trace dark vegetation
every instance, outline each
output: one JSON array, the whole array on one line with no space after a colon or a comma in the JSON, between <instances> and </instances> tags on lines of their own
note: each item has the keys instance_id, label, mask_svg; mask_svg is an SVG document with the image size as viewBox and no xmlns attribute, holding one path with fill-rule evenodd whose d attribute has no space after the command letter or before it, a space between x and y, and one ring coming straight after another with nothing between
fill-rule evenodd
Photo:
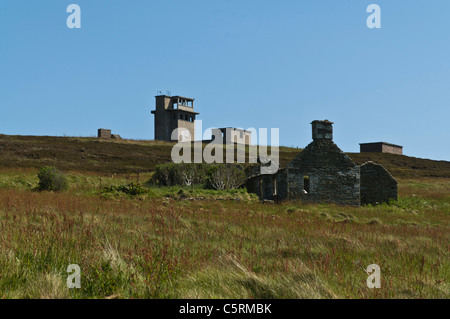
<instances>
[{"instance_id":1,"label":"dark vegetation","mask_svg":"<svg viewBox=\"0 0 450 319\"><path fill-rule=\"evenodd\" d=\"M53 191L57 192L67 190L68 188L68 182L66 176L55 168L53 167L43 167L38 173L39 184L37 190L42 191Z\"/></svg>"},{"instance_id":2,"label":"dark vegetation","mask_svg":"<svg viewBox=\"0 0 450 319\"><path fill-rule=\"evenodd\" d=\"M174 144L170 143L151 141L104 141L93 138L33 136L14 136L0 135L0 168L32 168L39 169L45 166L54 166L64 171L90 172L108 175L113 174L136 174L142 172L150 172L155 171L157 165L171 162L171 150ZM437 177L450 177L450 162L429 160L399 155L372 153L350 153L348 154L356 163L361 164L367 161L371 161L381 164L396 178ZM294 158L301 150L293 148L280 147L280 163L282 167Z\"/></svg>"},{"instance_id":3,"label":"dark vegetation","mask_svg":"<svg viewBox=\"0 0 450 319\"><path fill-rule=\"evenodd\" d=\"M207 189L226 190L239 188L244 184L246 177L245 171L243 166L239 164L227 164L183 163L177 164L171 163L158 165L152 178L148 183L152 185L167 186L189 186L200 185Z\"/></svg>"}]
</instances>

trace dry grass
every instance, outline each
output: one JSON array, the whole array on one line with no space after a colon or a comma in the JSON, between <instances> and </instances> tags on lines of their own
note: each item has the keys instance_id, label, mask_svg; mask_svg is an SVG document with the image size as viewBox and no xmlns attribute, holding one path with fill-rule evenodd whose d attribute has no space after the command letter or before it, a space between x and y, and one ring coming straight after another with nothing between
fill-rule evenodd
<instances>
[{"instance_id":1,"label":"dry grass","mask_svg":"<svg viewBox=\"0 0 450 319\"><path fill-rule=\"evenodd\" d=\"M331 205L304 205L293 203L266 205L249 201L183 201L158 196L154 198L105 197L96 194L98 176L74 175L73 180L80 184L65 193L31 192L32 186L21 186L20 179L30 183L33 171L1 171L0 182L17 181L12 187L0 186L0 296L7 298L450 298L449 228L450 218L449 179L400 180L400 200L396 204L356 208ZM69 290L65 287L67 265L76 263L81 267L82 289ZM382 289L367 289L365 268L373 262L381 266Z\"/></svg>"}]
</instances>

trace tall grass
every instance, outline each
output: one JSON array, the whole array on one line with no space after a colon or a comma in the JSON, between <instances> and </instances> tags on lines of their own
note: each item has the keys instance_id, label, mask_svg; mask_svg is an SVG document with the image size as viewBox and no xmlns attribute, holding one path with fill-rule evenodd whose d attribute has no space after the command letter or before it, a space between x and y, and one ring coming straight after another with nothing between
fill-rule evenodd
<instances>
[{"instance_id":1,"label":"tall grass","mask_svg":"<svg viewBox=\"0 0 450 319\"><path fill-rule=\"evenodd\" d=\"M99 193L98 177L69 174L69 178L86 183L64 193L32 192L31 172L21 172L14 174L0 174L0 180L25 180L25 186L20 183L8 188L0 187L0 296L4 298L450 298L449 227L449 179L400 181L400 201L395 204L355 208L332 205L306 205L290 202L279 205L264 204L243 198L239 200L191 200L187 197L165 196L169 193L178 194L179 190L162 189L154 196L142 197L116 196L106 197ZM365 267L375 263L381 266L382 289L369 289L366 284ZM81 289L66 288L68 264L78 264L81 268ZM103 183L124 183L125 177L103 178Z\"/></svg>"}]
</instances>

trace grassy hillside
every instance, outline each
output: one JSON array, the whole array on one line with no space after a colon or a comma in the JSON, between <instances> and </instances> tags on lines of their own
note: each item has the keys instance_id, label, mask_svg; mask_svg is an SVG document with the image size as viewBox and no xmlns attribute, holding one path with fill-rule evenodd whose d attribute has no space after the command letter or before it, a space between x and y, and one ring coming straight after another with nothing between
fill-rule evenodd
<instances>
[{"instance_id":1,"label":"grassy hillside","mask_svg":"<svg viewBox=\"0 0 450 319\"><path fill-rule=\"evenodd\" d=\"M432 177L450 177L450 161L437 161L428 159L424 159L400 155L376 153L348 153L351 159L358 164L361 164L368 161L372 161L382 165L396 178L402 177L403 178Z\"/></svg>"},{"instance_id":2,"label":"grassy hillside","mask_svg":"<svg viewBox=\"0 0 450 319\"><path fill-rule=\"evenodd\" d=\"M65 193L32 192L29 186L0 187L0 295L4 298L446 298L450 297L449 229L450 223L449 178L435 178L412 180L400 180L400 198L398 203L373 207L342 207L334 205L304 205L297 203L286 203L279 205L264 204L250 200L195 200L165 197L144 198L138 197L105 197L97 192L97 185L89 183L89 177L79 176L74 187ZM376 263L381 267L381 289L369 289L366 285L366 266ZM69 290L66 286L68 264L78 264L81 269L81 289Z\"/></svg>"},{"instance_id":3,"label":"grassy hillside","mask_svg":"<svg viewBox=\"0 0 450 319\"><path fill-rule=\"evenodd\" d=\"M157 164L171 162L171 150L174 144L165 142L128 140L116 141L105 141L94 138L59 137L33 136L12 136L0 135L0 168L33 168L37 169L47 165L55 166L62 170L68 171L89 172L109 175L114 173L133 174L140 172L152 172ZM361 154L349 153L348 155L358 164L371 160L382 165L396 177L410 178L419 177L450 177L450 161L437 161L390 154L368 153ZM280 163L283 167L302 150L292 148L280 147Z\"/></svg>"},{"instance_id":4,"label":"grassy hillside","mask_svg":"<svg viewBox=\"0 0 450 319\"><path fill-rule=\"evenodd\" d=\"M105 191L105 186L118 186L148 179L157 164L169 162L172 144L150 141L101 141L94 138L0 136L0 297L5 298L446 298L450 298L450 268L448 244L450 240L450 163L386 154L349 154L358 164L370 160L383 164L399 180L399 202L377 206L347 207L332 205L304 205L300 203L262 204L244 189L220 192L198 188L166 187L153 187L145 194L133 196L117 191ZM46 165L53 165L67 172L70 189L61 193L33 191L38 184L37 169ZM78 264L81 269L81 289L69 290L66 286L68 264ZM381 267L381 289L368 289L366 266L376 263ZM285 165L301 150L281 147L281 164Z\"/></svg>"}]
</instances>

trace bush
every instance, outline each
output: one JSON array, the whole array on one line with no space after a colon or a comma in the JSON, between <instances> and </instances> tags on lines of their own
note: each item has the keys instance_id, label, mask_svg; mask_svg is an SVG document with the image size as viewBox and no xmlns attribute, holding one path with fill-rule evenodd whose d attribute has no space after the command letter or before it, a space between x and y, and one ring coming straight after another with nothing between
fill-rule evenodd
<instances>
[{"instance_id":1,"label":"bush","mask_svg":"<svg viewBox=\"0 0 450 319\"><path fill-rule=\"evenodd\" d=\"M208 170L208 183L209 187L214 189L219 190L235 189L240 187L244 184L246 176L244 170L241 165L229 164L223 164L219 165L213 166Z\"/></svg>"},{"instance_id":2,"label":"bush","mask_svg":"<svg viewBox=\"0 0 450 319\"><path fill-rule=\"evenodd\" d=\"M177 164L172 163L168 164L164 164L156 166L156 170L151 180L146 183L146 185L173 186L177 185L180 186L190 186L203 184L206 183L208 166L206 164L188 163L183 163Z\"/></svg>"},{"instance_id":3,"label":"bush","mask_svg":"<svg viewBox=\"0 0 450 319\"><path fill-rule=\"evenodd\" d=\"M150 192L149 191L146 187L142 187L139 183L135 184L132 183L127 185L116 186L104 187L102 191L105 193L117 191L133 196L140 195Z\"/></svg>"},{"instance_id":4,"label":"bush","mask_svg":"<svg viewBox=\"0 0 450 319\"><path fill-rule=\"evenodd\" d=\"M221 190L235 189L241 187L245 181L245 172L241 164L220 164L184 163L177 164L172 163L166 164L158 165L152 179L146 183L146 186L154 185L165 186L186 186L203 185L207 188Z\"/></svg>"},{"instance_id":5,"label":"bush","mask_svg":"<svg viewBox=\"0 0 450 319\"><path fill-rule=\"evenodd\" d=\"M40 191L53 191L57 192L67 190L68 188L68 184L66 176L55 168L53 167L43 167L38 173L39 182L38 189Z\"/></svg>"}]
</instances>

